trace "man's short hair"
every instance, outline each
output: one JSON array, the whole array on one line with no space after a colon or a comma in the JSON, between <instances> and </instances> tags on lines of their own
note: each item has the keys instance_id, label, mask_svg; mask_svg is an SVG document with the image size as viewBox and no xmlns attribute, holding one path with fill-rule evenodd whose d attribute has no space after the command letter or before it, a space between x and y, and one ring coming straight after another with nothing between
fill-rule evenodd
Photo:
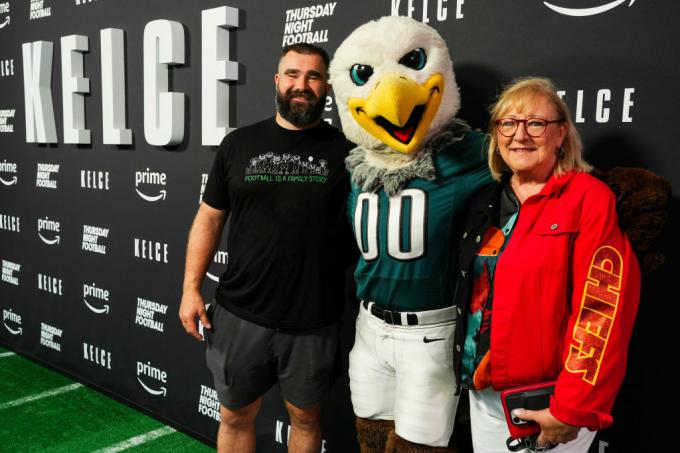
<instances>
[{"instance_id":1,"label":"man's short hair","mask_svg":"<svg viewBox=\"0 0 680 453\"><path fill-rule=\"evenodd\" d=\"M306 43L297 43L283 47L280 57L281 60L287 53L292 51L300 54L311 55L318 54L323 60L327 71L330 63L330 59L328 53L322 48L318 46L312 44Z\"/></svg>"}]
</instances>

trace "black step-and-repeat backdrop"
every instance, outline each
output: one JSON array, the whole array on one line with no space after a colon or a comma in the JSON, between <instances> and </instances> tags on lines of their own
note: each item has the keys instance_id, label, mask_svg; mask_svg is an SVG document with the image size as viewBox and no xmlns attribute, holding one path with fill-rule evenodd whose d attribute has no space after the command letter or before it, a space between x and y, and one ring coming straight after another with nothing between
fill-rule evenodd
<instances>
[{"instance_id":1,"label":"black step-and-repeat backdrop","mask_svg":"<svg viewBox=\"0 0 680 453\"><path fill-rule=\"evenodd\" d=\"M374 0L282 0L206 0L194 2L159 0L0 0L0 279L1 344L72 375L204 439L214 440L219 414L211 377L204 366L203 345L184 334L178 316L186 235L201 196L217 144L228 131L272 115L274 107L273 76L281 46L302 41L321 44L331 53L352 29L370 19L389 14L407 15L435 27L449 43L462 95L462 116L476 127L484 127L487 107L502 84L520 75L547 75L557 82L584 138L587 158L601 169L623 164L645 167L669 179L677 192L680 182L676 138L680 74L678 55L680 4L671 1L599 0ZM666 369L660 345L671 344L672 317L657 315L677 298L671 285L678 247L668 233L659 245L669 257L664 269L646 278L626 381L616 407L614 428L599 434L592 452L644 451L656 436L659 378ZM346 377L341 377L327 403L323 452L356 452ZM289 425L275 389L271 391L258 422L259 451L285 452ZM229 254L223 242L207 275L204 294L209 299ZM348 303L343 342L346 351L351 348L354 308ZM324 118L339 126L333 98L328 98ZM668 232L677 231L678 198L674 199Z\"/></svg>"}]
</instances>

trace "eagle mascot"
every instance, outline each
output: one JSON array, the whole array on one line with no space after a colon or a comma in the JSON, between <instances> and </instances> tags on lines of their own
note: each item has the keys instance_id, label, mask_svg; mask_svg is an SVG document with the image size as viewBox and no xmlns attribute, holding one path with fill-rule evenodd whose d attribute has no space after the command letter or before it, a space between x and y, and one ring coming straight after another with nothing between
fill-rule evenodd
<instances>
[{"instance_id":1,"label":"eagle mascot","mask_svg":"<svg viewBox=\"0 0 680 453\"><path fill-rule=\"evenodd\" d=\"M358 297L361 301L355 344L350 355L350 384L361 452L447 452L458 400L453 369L452 347L456 311L453 305L453 282L450 258L459 218L473 193L492 181L486 162L486 136L456 117L461 102L447 45L433 28L406 17L388 16L367 23L354 30L337 49L329 70L344 134L357 145L346 160L352 183L348 209L361 255L355 273Z\"/></svg>"}]
</instances>

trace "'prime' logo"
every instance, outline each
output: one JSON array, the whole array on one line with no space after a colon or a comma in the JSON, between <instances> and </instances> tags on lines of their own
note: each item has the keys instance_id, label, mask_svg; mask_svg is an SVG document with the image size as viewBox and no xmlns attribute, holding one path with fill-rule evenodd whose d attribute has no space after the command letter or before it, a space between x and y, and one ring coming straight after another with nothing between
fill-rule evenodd
<instances>
[{"instance_id":1,"label":"'prime' logo","mask_svg":"<svg viewBox=\"0 0 680 453\"><path fill-rule=\"evenodd\" d=\"M109 291L105 289L97 287L95 283L91 283L93 285L83 284L83 301L88 308L93 312L98 314L109 313ZM107 303L102 304L101 308L93 305L86 300L88 296L91 298L95 298Z\"/></svg>"},{"instance_id":2,"label":"'prime' logo","mask_svg":"<svg viewBox=\"0 0 680 453\"><path fill-rule=\"evenodd\" d=\"M602 360L616 315L620 295L623 267L623 261L619 251L610 246L602 246L594 253L584 290L579 316L573 330L573 337L569 355L565 363L566 370L575 374L581 374L584 381L594 385L597 379Z\"/></svg>"},{"instance_id":3,"label":"'prime' logo","mask_svg":"<svg viewBox=\"0 0 680 453\"><path fill-rule=\"evenodd\" d=\"M580 17L591 16L604 13L613 9L625 3L630 0L613 0L608 3L586 8L570 8L552 4L546 1L543 2L545 6L558 13L569 16ZM628 6L630 7L634 4L635 0L631 0Z\"/></svg>"},{"instance_id":4,"label":"'prime' logo","mask_svg":"<svg viewBox=\"0 0 680 453\"><path fill-rule=\"evenodd\" d=\"M214 256L213 262L219 264L226 266L228 261L228 252L218 250ZM219 276L211 274L210 272L206 272L206 276L215 282L219 282Z\"/></svg>"},{"instance_id":5,"label":"'prime' logo","mask_svg":"<svg viewBox=\"0 0 680 453\"><path fill-rule=\"evenodd\" d=\"M160 172L153 172L148 168L144 171L135 171L135 189L138 195L144 200L152 202L160 200L165 200L168 191L165 188L161 189L157 195L149 195L141 191L139 187L141 185L156 185L165 187L167 178L166 173Z\"/></svg>"},{"instance_id":6,"label":"'prime' logo","mask_svg":"<svg viewBox=\"0 0 680 453\"><path fill-rule=\"evenodd\" d=\"M5 327L11 334L16 335L22 335L23 331L22 326L22 317L18 314L14 312L10 309L9 310L3 309L3 323ZM8 325L8 320L12 324L14 324L13 328Z\"/></svg>"},{"instance_id":7,"label":"'prime' logo","mask_svg":"<svg viewBox=\"0 0 680 453\"><path fill-rule=\"evenodd\" d=\"M145 376L163 383L163 384L167 384L167 373L164 371L151 365L152 364L148 361L144 363L137 361L137 379L141 386L149 393L155 396L161 396L165 397L167 393L166 386L161 386L158 390L150 387L142 381L141 377Z\"/></svg>"},{"instance_id":8,"label":"'prime' logo","mask_svg":"<svg viewBox=\"0 0 680 453\"><path fill-rule=\"evenodd\" d=\"M17 174L18 172L18 165L12 162L8 162L5 158L0 164L0 173L12 173L13 177L4 176L8 179L5 179L0 176L0 181L3 185L8 186L17 184L18 180Z\"/></svg>"},{"instance_id":9,"label":"'prime' logo","mask_svg":"<svg viewBox=\"0 0 680 453\"><path fill-rule=\"evenodd\" d=\"M38 219L38 234L40 238L45 244L52 245L60 243L60 235L57 233L60 233L60 222L51 220L47 217L43 219ZM48 231L54 233L56 233L52 239L48 239L42 235L42 231Z\"/></svg>"}]
</instances>

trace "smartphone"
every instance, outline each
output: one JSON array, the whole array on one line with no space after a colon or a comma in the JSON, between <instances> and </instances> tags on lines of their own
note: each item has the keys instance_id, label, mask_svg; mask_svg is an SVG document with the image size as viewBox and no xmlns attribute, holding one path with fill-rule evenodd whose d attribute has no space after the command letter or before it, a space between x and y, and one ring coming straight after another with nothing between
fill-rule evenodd
<instances>
[{"instance_id":1,"label":"smartphone","mask_svg":"<svg viewBox=\"0 0 680 453\"><path fill-rule=\"evenodd\" d=\"M540 433L540 427L537 423L520 419L512 414L515 409L541 410L549 407L550 403L550 396L554 393L555 381L529 385L505 390L501 392L501 397L506 419L512 440L531 436Z\"/></svg>"}]
</instances>

